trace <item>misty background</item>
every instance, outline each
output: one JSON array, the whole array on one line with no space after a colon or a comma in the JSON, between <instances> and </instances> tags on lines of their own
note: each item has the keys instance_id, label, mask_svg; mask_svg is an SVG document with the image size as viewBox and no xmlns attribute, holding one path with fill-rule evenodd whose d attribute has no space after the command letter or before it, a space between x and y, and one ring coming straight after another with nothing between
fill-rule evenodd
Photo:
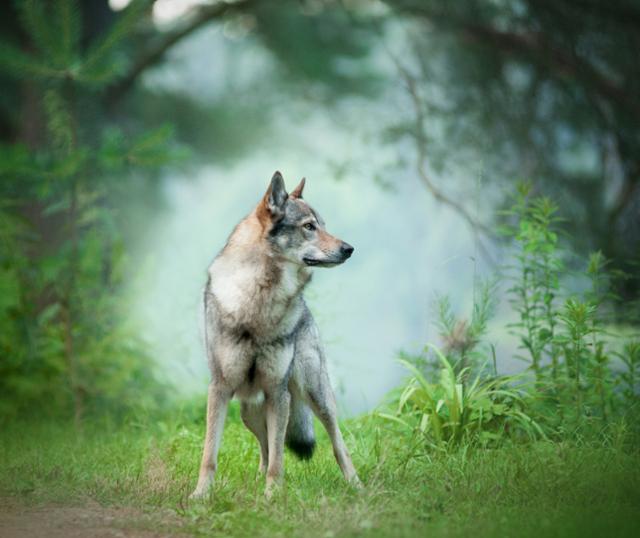
<instances>
[{"instance_id":1,"label":"misty background","mask_svg":"<svg viewBox=\"0 0 640 538\"><path fill-rule=\"evenodd\" d=\"M161 192L167 207L145 224L135 256L140 258L145 276L134 291L135 309L153 353L177 389L187 394L205 391L209 377L201 330L201 297L208 265L223 246L235 224L252 210L263 194L274 170L280 169L290 190L303 177L308 178L304 197L325 218L328 230L357 248L349 263L332 270L316 270L305 296L321 330L339 402L345 413L353 414L371 410L404 375L396 360L399 350L419 351L429 339L437 342L437 332L429 324L435 314L432 304L437 293L449 293L457 307L470 311L474 273L487 265L478 256L473 235L456 214L433 200L410 172L391 170L383 183L375 180L377 172L391 160L393 151L375 138L382 122L407 112L401 88L391 83L380 97L321 107L292 91L272 107L267 125L256 127L266 132L240 161L224 167L204 166L184 174L163 175ZM221 27L199 32L174 49L163 67L145 77L145 85L154 92L169 87L204 101L216 99L230 86L250 95L267 76L271 62L251 39L228 38ZM382 46L375 46L370 53L380 76L393 77L393 67ZM472 205L480 194L472 190L464 195ZM469 172L481 181L481 163ZM249 76L241 66L256 65ZM335 166L345 167L337 179ZM408 145L399 151L410 152ZM213 59L210 50L218 51Z\"/></svg>"},{"instance_id":2,"label":"misty background","mask_svg":"<svg viewBox=\"0 0 640 538\"><path fill-rule=\"evenodd\" d=\"M167 392L184 397L203 394L209 377L201 336L201 296L208 266L236 224L259 202L275 169L281 171L290 189L306 176L305 198L326 220L328 230L356 247L350 262L331 270L317 269L305 295L320 327L342 413L357 414L374 408L404 375L395 361L401 351L418 354L427 342L441 343L432 302L447 293L459 319L470 318L479 280L496 277L500 285L489 340L494 342L500 372L521 370L507 326L510 319L503 294L509 284L499 271L510 257L509 244L500 239L501 210L509 205L518 181L525 180L559 206L563 221L563 242L573 250L567 266L580 266L589 251L602 250L612 269L628 271L615 290L624 300L638 297L638 273L630 263L639 246L639 102L637 8L628 2L608 6L598 2L433 2L429 1L89 0L2 6L0 65L4 94L0 102L3 252L0 274L4 412L19 413L33 401L50 400L52 409L73 409L77 420L91 410L162 400ZM582 286L568 276L570 289Z\"/></svg>"}]
</instances>

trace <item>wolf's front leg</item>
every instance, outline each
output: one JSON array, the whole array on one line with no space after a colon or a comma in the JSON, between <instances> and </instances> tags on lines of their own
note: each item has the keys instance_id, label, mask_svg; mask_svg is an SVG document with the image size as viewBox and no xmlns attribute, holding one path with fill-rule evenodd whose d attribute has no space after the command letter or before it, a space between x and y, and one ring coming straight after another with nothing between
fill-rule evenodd
<instances>
[{"instance_id":1,"label":"wolf's front leg","mask_svg":"<svg viewBox=\"0 0 640 538\"><path fill-rule=\"evenodd\" d=\"M229 400L231 396L229 392L212 381L209 385L208 390L206 429L203 452L198 481L196 488L190 498L201 498L207 493L213 482L217 466L217 457L222 435Z\"/></svg>"},{"instance_id":2,"label":"wolf's front leg","mask_svg":"<svg viewBox=\"0 0 640 538\"><path fill-rule=\"evenodd\" d=\"M283 473L284 443L289 415L290 399L290 395L286 387L282 388L279 387L272 393L268 395L265 402L268 440L268 463L265 494L267 498L271 497L274 489L282 477Z\"/></svg>"}]
</instances>

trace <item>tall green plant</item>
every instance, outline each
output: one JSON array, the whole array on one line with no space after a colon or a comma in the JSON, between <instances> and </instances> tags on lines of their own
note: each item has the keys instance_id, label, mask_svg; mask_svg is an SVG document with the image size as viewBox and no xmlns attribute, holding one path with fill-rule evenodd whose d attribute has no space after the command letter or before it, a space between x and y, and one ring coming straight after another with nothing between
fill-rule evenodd
<instances>
[{"instance_id":1,"label":"tall green plant","mask_svg":"<svg viewBox=\"0 0 640 538\"><path fill-rule=\"evenodd\" d=\"M603 323L607 321L604 312L607 302L612 303L618 299L611 291L611 275L607 270L608 262L601 252L597 251L590 256L586 272L591 284L585 295L586 300L593 306L594 311L591 317L589 342L590 348L589 374L597 396L599 411L605 423L607 423L612 405L613 393L613 379L610 368L610 356L605 347L605 343L602 337L604 332Z\"/></svg>"},{"instance_id":2,"label":"tall green plant","mask_svg":"<svg viewBox=\"0 0 640 538\"><path fill-rule=\"evenodd\" d=\"M531 185L519 184L514 206L503 214L512 219L512 223L503 227L503 233L512 238L516 247L515 266L509 267L513 284L509 290L510 302L520 320L511 325L512 332L520 339L520 348L528 351L528 357L521 357L528 362L538 382L542 381L544 359L548 356L550 360L551 376L554 380L558 380L559 368L559 352L554 339L557 323L557 298L559 291L559 276L563 266L558 247L558 235L555 228L560 219L557 216L557 206L548 198L531 196Z\"/></svg>"},{"instance_id":3,"label":"tall green plant","mask_svg":"<svg viewBox=\"0 0 640 538\"><path fill-rule=\"evenodd\" d=\"M583 413L583 384L587 383L586 374L586 365L588 361L587 340L591 330L591 321L595 315L596 307L586 302L568 299L559 317L563 324L565 332L557 337L556 341L563 345L567 378L572 379L573 383L576 419L581 420Z\"/></svg>"},{"instance_id":4,"label":"tall green plant","mask_svg":"<svg viewBox=\"0 0 640 538\"><path fill-rule=\"evenodd\" d=\"M503 214L511 221L503 229L516 248L515 263L506 268L513 284L508 291L509 301L518 320L507 326L518 338L534 382L524 386L522 378L498 376L495 366L492 373L478 365L487 364L490 350L495 359L494 350L482 346L494 302L494 289L481 286L479 294L474 293L474 310L470 323L457 319L447 295L438 300L439 329L444 343L444 353L435 350L436 376L430 376L429 366L433 369L433 356L422 355L419 361L405 355L401 362L413 375L396 397L396 413L383 415L424 435L437 446L455 443L476 433L485 438L515 427L528 435L541 434L542 430L556 436L600 430L612 422L611 417L628 420L638 408L638 387L640 383L640 347L636 337L625 342L624 337L609 330L606 314L617 299L611 292L611 280L618 275L608 271L606 258L599 252L592 254L579 282L588 284L582 292L572 288L572 296L562 302L559 297L570 295L563 288L565 272L556 228L559 222L556 206L547 199L533 197L529 186L521 185L513 207ZM468 380L473 370L477 374L472 383ZM484 420L490 415L495 422Z\"/></svg>"}]
</instances>

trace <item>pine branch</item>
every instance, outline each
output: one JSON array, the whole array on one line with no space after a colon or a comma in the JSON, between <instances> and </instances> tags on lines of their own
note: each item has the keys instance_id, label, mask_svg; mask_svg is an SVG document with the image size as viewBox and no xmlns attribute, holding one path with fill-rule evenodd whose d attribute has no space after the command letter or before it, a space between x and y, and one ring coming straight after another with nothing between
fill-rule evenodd
<instances>
[{"instance_id":1,"label":"pine branch","mask_svg":"<svg viewBox=\"0 0 640 538\"><path fill-rule=\"evenodd\" d=\"M56 18L56 22L60 29L60 49L59 54L61 63L68 66L72 63L76 53L81 34L80 15L80 10L77 1L71 0L58 0L55 4L56 9L55 14Z\"/></svg>"},{"instance_id":2,"label":"pine branch","mask_svg":"<svg viewBox=\"0 0 640 538\"><path fill-rule=\"evenodd\" d=\"M222 2L199 7L187 23L171 31L165 33L160 41L150 48L139 58L122 78L108 89L106 99L108 103L113 104L124 96L131 88L139 77L144 71L160 62L164 57L168 50L180 41L213 20L219 19L232 12L239 12L261 0L240 0L232 3Z\"/></svg>"},{"instance_id":3,"label":"pine branch","mask_svg":"<svg viewBox=\"0 0 640 538\"><path fill-rule=\"evenodd\" d=\"M55 48L57 44L57 37L55 33L55 29L50 23L48 19L44 2L37 0L24 0L17 3L17 9L22 26L28 35L34 46L44 55L49 55Z\"/></svg>"},{"instance_id":4,"label":"pine branch","mask_svg":"<svg viewBox=\"0 0 640 538\"><path fill-rule=\"evenodd\" d=\"M67 77L68 73L66 69L58 69L41 60L23 52L23 51L16 47L7 43L0 43L0 67L10 75L17 79L36 78L40 79L53 78L61 79Z\"/></svg>"},{"instance_id":5,"label":"pine branch","mask_svg":"<svg viewBox=\"0 0 640 538\"><path fill-rule=\"evenodd\" d=\"M105 61L109 55L125 38L129 36L133 28L140 20L145 11L149 9L152 4L152 0L134 0L124 11L102 38L97 40L85 57L77 77L88 82L101 83L105 82L117 75L114 64L109 62L105 66Z\"/></svg>"}]
</instances>

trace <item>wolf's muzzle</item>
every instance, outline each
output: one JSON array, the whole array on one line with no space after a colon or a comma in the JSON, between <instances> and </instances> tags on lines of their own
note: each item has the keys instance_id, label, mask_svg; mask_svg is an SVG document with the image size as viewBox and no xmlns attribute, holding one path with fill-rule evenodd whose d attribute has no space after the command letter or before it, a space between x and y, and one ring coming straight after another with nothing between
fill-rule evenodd
<instances>
[{"instance_id":1,"label":"wolf's muzzle","mask_svg":"<svg viewBox=\"0 0 640 538\"><path fill-rule=\"evenodd\" d=\"M351 256L354 251L354 247L345 242L341 242L340 248L336 251L335 251L328 257L321 259L304 257L303 259L304 263L308 266L330 267L342 264L344 262Z\"/></svg>"}]
</instances>

